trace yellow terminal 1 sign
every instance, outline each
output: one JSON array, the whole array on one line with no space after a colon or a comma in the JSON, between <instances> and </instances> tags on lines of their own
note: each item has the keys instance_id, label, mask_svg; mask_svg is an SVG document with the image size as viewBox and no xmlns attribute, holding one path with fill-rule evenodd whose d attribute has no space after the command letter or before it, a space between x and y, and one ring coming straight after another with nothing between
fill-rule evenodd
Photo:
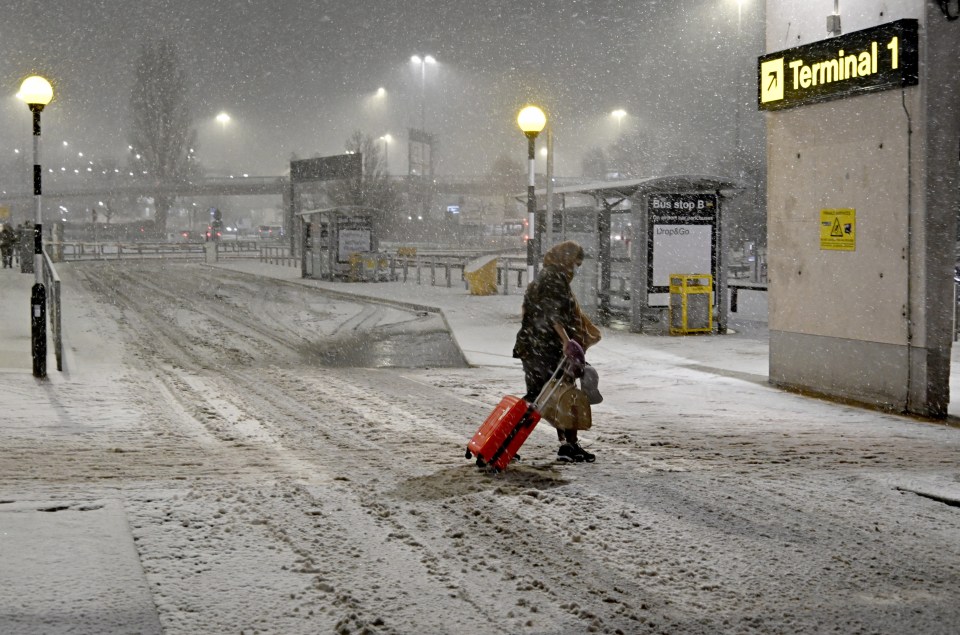
<instances>
[{"instance_id":1,"label":"yellow terminal 1 sign","mask_svg":"<svg viewBox=\"0 0 960 635\"><path fill-rule=\"evenodd\" d=\"M856 209L821 209L820 214L820 250L856 251Z\"/></svg>"},{"instance_id":2,"label":"yellow terminal 1 sign","mask_svg":"<svg viewBox=\"0 0 960 635\"><path fill-rule=\"evenodd\" d=\"M763 56L758 59L758 105L760 110L779 110L812 103L848 97L865 93L919 84L918 51L918 21L914 19L903 19L883 25Z\"/></svg>"}]
</instances>

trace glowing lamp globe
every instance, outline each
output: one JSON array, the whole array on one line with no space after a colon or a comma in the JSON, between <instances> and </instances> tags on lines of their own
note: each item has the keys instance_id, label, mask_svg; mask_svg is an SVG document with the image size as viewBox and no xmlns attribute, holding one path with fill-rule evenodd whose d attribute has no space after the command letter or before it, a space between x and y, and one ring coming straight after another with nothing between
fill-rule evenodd
<instances>
[{"instance_id":1,"label":"glowing lamp globe","mask_svg":"<svg viewBox=\"0 0 960 635\"><path fill-rule=\"evenodd\" d=\"M43 77L34 75L27 78L22 82L20 89L16 96L29 105L34 105L45 106L51 102L53 95L53 89L49 82Z\"/></svg>"},{"instance_id":2,"label":"glowing lamp globe","mask_svg":"<svg viewBox=\"0 0 960 635\"><path fill-rule=\"evenodd\" d=\"M519 113L517 118L517 122L521 130L528 136L535 136L543 130L546 124L546 116L540 108L531 105L523 108Z\"/></svg>"}]
</instances>

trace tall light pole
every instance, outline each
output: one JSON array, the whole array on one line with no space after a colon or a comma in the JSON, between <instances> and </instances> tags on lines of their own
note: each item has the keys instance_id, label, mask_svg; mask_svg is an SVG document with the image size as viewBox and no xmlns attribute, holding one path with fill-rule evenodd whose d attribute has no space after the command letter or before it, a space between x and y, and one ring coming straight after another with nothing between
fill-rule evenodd
<instances>
[{"instance_id":1,"label":"tall light pole","mask_svg":"<svg viewBox=\"0 0 960 635\"><path fill-rule=\"evenodd\" d=\"M380 137L384 144L384 170L385 174L389 176L389 145L392 140L392 136L388 133Z\"/></svg>"},{"instance_id":2,"label":"tall light pole","mask_svg":"<svg viewBox=\"0 0 960 635\"><path fill-rule=\"evenodd\" d=\"M228 113L224 112L220 112L215 118L217 122L221 124L221 130L224 131L226 126L231 120L231 118Z\"/></svg>"},{"instance_id":3,"label":"tall light pole","mask_svg":"<svg viewBox=\"0 0 960 635\"><path fill-rule=\"evenodd\" d=\"M31 325L33 368L33 375L39 378L46 377L46 297L42 273L43 262L42 239L42 172L40 157L41 111L52 100L53 91L49 82L41 76L30 76L23 81L17 96L27 104L33 116L33 143L34 165L33 172L35 215L34 228L34 265L35 281L31 294Z\"/></svg>"},{"instance_id":4,"label":"tall light pole","mask_svg":"<svg viewBox=\"0 0 960 635\"><path fill-rule=\"evenodd\" d=\"M528 226L527 259L528 283L533 281L536 273L537 252L536 227L535 172L535 142L536 138L546 125L546 117L541 109L532 105L522 108L517 117L518 124L528 141L528 177L527 200Z\"/></svg>"},{"instance_id":5,"label":"tall light pole","mask_svg":"<svg viewBox=\"0 0 960 635\"><path fill-rule=\"evenodd\" d=\"M425 82L426 64L435 64L436 62L435 58L430 55L426 55L422 56L418 55L414 55L410 58L412 63L420 65L421 75L421 130L425 131Z\"/></svg>"}]
</instances>

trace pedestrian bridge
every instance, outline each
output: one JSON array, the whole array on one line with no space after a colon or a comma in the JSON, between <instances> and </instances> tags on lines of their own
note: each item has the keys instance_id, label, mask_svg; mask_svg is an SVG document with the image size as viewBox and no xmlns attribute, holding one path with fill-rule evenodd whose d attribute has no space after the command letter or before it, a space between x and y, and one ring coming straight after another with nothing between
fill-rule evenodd
<instances>
[{"instance_id":1,"label":"pedestrian bridge","mask_svg":"<svg viewBox=\"0 0 960 635\"><path fill-rule=\"evenodd\" d=\"M217 177L194 181L171 181L158 183L142 180L135 180L127 182L116 181L94 182L66 185L59 185L54 178L44 182L43 197L48 200L60 200L129 195L151 196L161 194L177 197L205 196L281 195L289 189L289 178L285 176L257 176L253 177ZM26 201L32 198L33 194L32 190L8 191L3 194L2 199L9 202Z\"/></svg>"}]
</instances>

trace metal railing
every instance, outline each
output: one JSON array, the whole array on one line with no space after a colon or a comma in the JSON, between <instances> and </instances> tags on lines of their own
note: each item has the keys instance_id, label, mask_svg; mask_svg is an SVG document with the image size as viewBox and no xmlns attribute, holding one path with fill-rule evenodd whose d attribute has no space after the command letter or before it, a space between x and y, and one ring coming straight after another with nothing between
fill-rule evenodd
<instances>
[{"instance_id":1,"label":"metal railing","mask_svg":"<svg viewBox=\"0 0 960 635\"><path fill-rule=\"evenodd\" d=\"M62 327L61 279L57 273L49 254L45 249L43 253L42 263L42 275L46 291L47 311L50 324L50 330L57 366L57 370L62 372L63 368L62 355Z\"/></svg>"},{"instance_id":2,"label":"metal railing","mask_svg":"<svg viewBox=\"0 0 960 635\"><path fill-rule=\"evenodd\" d=\"M300 257L291 255L289 247L279 246L260 246L258 251L259 255L259 262L269 264L293 267L300 267Z\"/></svg>"},{"instance_id":3,"label":"metal railing","mask_svg":"<svg viewBox=\"0 0 960 635\"><path fill-rule=\"evenodd\" d=\"M140 260L162 258L187 259L193 258L204 259L206 243L200 242L169 243L163 242L154 243L88 242L62 242L51 244L57 259L63 261L76 260L112 260L135 259ZM261 248L257 241L221 241L218 245L218 252L223 255L233 257L256 257Z\"/></svg>"},{"instance_id":4,"label":"metal railing","mask_svg":"<svg viewBox=\"0 0 960 635\"><path fill-rule=\"evenodd\" d=\"M454 274L458 271L457 282L465 281L465 268L474 257L463 257L436 255L420 255L412 257L391 256L389 260L389 280L407 282L412 278L418 284L424 284L425 272L429 272L429 286L437 286L438 271L442 273L441 281L443 285L451 288ZM522 292L527 274L525 260L502 256L497 259L497 287L503 295L509 295L512 282L516 275L516 288Z\"/></svg>"}]
</instances>

